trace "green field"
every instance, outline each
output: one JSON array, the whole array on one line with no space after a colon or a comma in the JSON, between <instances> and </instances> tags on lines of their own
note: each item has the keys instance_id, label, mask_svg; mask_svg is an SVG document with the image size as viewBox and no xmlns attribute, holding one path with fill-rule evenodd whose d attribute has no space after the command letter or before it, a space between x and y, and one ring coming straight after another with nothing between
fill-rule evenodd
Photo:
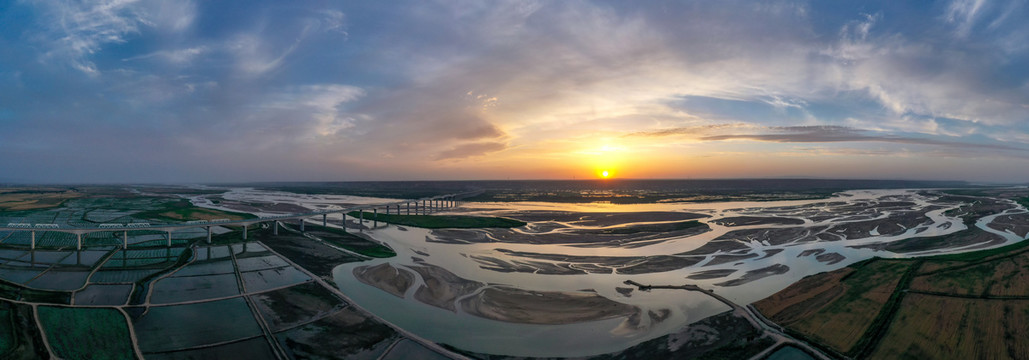
<instances>
[{"instance_id":1,"label":"green field","mask_svg":"<svg viewBox=\"0 0 1029 360\"><path fill-rule=\"evenodd\" d=\"M189 200L183 199L168 201L161 203L154 209L134 214L132 216L139 219L154 220L161 220L173 222L181 222L193 220L207 220L222 219L239 220L256 218L257 216L251 214L218 210L203 208L192 205Z\"/></svg>"},{"instance_id":2,"label":"green field","mask_svg":"<svg viewBox=\"0 0 1029 360\"><path fill-rule=\"evenodd\" d=\"M1029 240L1003 247L967 253L898 260L870 259L840 270L814 275L754 304L762 313L786 328L788 332L824 349L855 358L967 358L1016 359L1029 357L1029 349L1022 340L1029 335L1024 324L1029 320Z\"/></svg>"},{"instance_id":3,"label":"green field","mask_svg":"<svg viewBox=\"0 0 1029 360\"><path fill-rule=\"evenodd\" d=\"M367 220L376 219L383 222L399 225L431 229L452 228L510 228L524 226L527 224L521 221L498 217L487 217L452 215L398 215L376 214L369 212L364 212L363 217ZM356 211L348 212L348 216L356 218L361 214Z\"/></svg>"},{"instance_id":4,"label":"green field","mask_svg":"<svg viewBox=\"0 0 1029 360\"><path fill-rule=\"evenodd\" d=\"M4 355L13 350L16 345L13 320L10 310L0 307L0 358L4 358Z\"/></svg>"},{"instance_id":5,"label":"green field","mask_svg":"<svg viewBox=\"0 0 1029 360\"><path fill-rule=\"evenodd\" d=\"M881 325L879 315L893 300L893 295L904 274L910 271L914 263L910 261L877 259L854 264L849 267L822 275L823 281L816 278L806 278L779 293L754 304L766 316L801 336L827 346L839 353L851 354L859 352L865 344L864 335L875 330Z\"/></svg>"},{"instance_id":6,"label":"green field","mask_svg":"<svg viewBox=\"0 0 1029 360\"><path fill-rule=\"evenodd\" d=\"M66 359L134 359L135 355L125 318L118 310L98 308L72 308L41 306L38 309L39 318L51 347L57 356Z\"/></svg>"},{"instance_id":7,"label":"green field","mask_svg":"<svg viewBox=\"0 0 1029 360\"><path fill-rule=\"evenodd\" d=\"M349 233L341 229L320 226L316 225L308 224L304 226L306 231L331 244L362 255L375 258L388 258L397 255L391 248ZM282 226L290 227L289 225L283 224Z\"/></svg>"},{"instance_id":8,"label":"green field","mask_svg":"<svg viewBox=\"0 0 1029 360\"><path fill-rule=\"evenodd\" d=\"M0 298L12 300L16 300L30 302L56 304L69 304L71 297L70 292L58 291L49 291L26 288L20 285L11 283L6 281L0 280Z\"/></svg>"}]
</instances>

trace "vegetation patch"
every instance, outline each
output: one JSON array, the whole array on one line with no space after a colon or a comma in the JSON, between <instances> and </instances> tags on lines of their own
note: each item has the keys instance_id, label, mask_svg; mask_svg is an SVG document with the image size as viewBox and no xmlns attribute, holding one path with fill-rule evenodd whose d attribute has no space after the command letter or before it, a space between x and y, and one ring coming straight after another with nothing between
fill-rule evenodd
<instances>
[{"instance_id":1,"label":"vegetation patch","mask_svg":"<svg viewBox=\"0 0 1029 360\"><path fill-rule=\"evenodd\" d=\"M1029 245L1029 241L1019 241L1019 242L1000 247L989 249L963 253L938 255L924 258L927 260L942 261L975 261L985 259L996 255L1009 254L1018 250L1025 250Z\"/></svg>"},{"instance_id":2,"label":"vegetation patch","mask_svg":"<svg viewBox=\"0 0 1029 360\"><path fill-rule=\"evenodd\" d=\"M6 308L0 308L0 357L14 349L16 345L14 334L14 327L12 314L10 310Z\"/></svg>"},{"instance_id":3,"label":"vegetation patch","mask_svg":"<svg viewBox=\"0 0 1029 360\"><path fill-rule=\"evenodd\" d=\"M364 219L376 219L383 222L399 225L431 229L452 228L511 228L525 226L525 222L506 218L496 217L462 216L464 215L410 215L376 214L369 212L363 212ZM360 216L361 214L355 210L347 214L355 218Z\"/></svg>"},{"instance_id":4,"label":"vegetation patch","mask_svg":"<svg viewBox=\"0 0 1029 360\"><path fill-rule=\"evenodd\" d=\"M57 188L0 188L0 211L13 211L36 210L51 208L59 206L69 199L79 198L85 195L73 189Z\"/></svg>"},{"instance_id":5,"label":"vegetation patch","mask_svg":"<svg viewBox=\"0 0 1029 360\"><path fill-rule=\"evenodd\" d=\"M920 294L908 294L901 305L900 310L871 358L887 359L1020 359L1029 358L1029 342L1024 341L1029 335L1029 327L1025 326L1029 319L1029 300L990 301Z\"/></svg>"},{"instance_id":6,"label":"vegetation patch","mask_svg":"<svg viewBox=\"0 0 1029 360\"><path fill-rule=\"evenodd\" d=\"M347 232L342 229L332 228L308 224L304 226L307 233L331 244L362 255L375 258L387 258L396 256L396 252L390 248L384 245Z\"/></svg>"},{"instance_id":7,"label":"vegetation patch","mask_svg":"<svg viewBox=\"0 0 1029 360\"><path fill-rule=\"evenodd\" d=\"M135 357L125 317L118 311L114 309L96 308L70 308L46 306L38 307L39 320L45 330L50 346L58 357L65 359L134 359Z\"/></svg>"},{"instance_id":8,"label":"vegetation patch","mask_svg":"<svg viewBox=\"0 0 1029 360\"><path fill-rule=\"evenodd\" d=\"M20 301L51 304L69 304L71 297L71 293L63 291L54 291L40 290L23 287L21 285L0 280L0 298Z\"/></svg>"},{"instance_id":9,"label":"vegetation patch","mask_svg":"<svg viewBox=\"0 0 1029 360\"><path fill-rule=\"evenodd\" d=\"M758 302L754 305L772 320L808 338L814 339L841 353L850 352L874 322L880 312L891 298L898 283L913 263L909 261L879 260L856 263L851 267L805 279L770 297Z\"/></svg>"},{"instance_id":10,"label":"vegetation patch","mask_svg":"<svg viewBox=\"0 0 1029 360\"><path fill-rule=\"evenodd\" d=\"M214 220L218 219L239 220L258 218L254 215L245 213L233 212L204 208L194 206L189 200L183 199L179 199L174 201L170 201L160 204L158 208L151 210L140 212L133 215L136 218L150 220L162 220L176 222L181 222L195 220Z\"/></svg>"},{"instance_id":11,"label":"vegetation patch","mask_svg":"<svg viewBox=\"0 0 1029 360\"><path fill-rule=\"evenodd\" d=\"M869 259L840 270L810 276L780 292L754 304L757 309L786 328L788 333L804 338L815 345L859 358L1029 358L1029 346L1023 340L1029 333L1024 324L1029 320L1029 243L1025 241L1002 247L960 254L952 254L905 260ZM838 315L848 312L863 312L864 321L849 321ZM844 336L853 344L848 348L839 338ZM894 279L895 286L882 285L886 279ZM860 334L856 341L852 334Z\"/></svg>"}]
</instances>

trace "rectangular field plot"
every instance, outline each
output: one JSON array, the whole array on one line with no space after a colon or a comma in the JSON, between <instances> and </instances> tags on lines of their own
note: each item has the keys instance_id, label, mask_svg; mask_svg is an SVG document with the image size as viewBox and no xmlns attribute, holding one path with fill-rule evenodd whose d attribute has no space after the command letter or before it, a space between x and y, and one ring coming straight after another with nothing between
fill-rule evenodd
<instances>
[{"instance_id":1,"label":"rectangular field plot","mask_svg":"<svg viewBox=\"0 0 1029 360\"><path fill-rule=\"evenodd\" d=\"M237 256L264 255L269 252L267 248L258 243L254 242L247 242L245 243L232 245L233 251Z\"/></svg>"},{"instance_id":2,"label":"rectangular field plot","mask_svg":"<svg viewBox=\"0 0 1029 360\"><path fill-rule=\"evenodd\" d=\"M103 269L135 268L139 267L158 268L172 265L176 261L171 261L167 259L159 258L161 259L123 259L113 257L103 265Z\"/></svg>"},{"instance_id":3,"label":"rectangular field plot","mask_svg":"<svg viewBox=\"0 0 1029 360\"><path fill-rule=\"evenodd\" d=\"M0 267L0 278L7 281L22 284L29 281L37 276L47 269L45 268L14 268L3 266L5 267Z\"/></svg>"},{"instance_id":4,"label":"rectangular field plot","mask_svg":"<svg viewBox=\"0 0 1029 360\"><path fill-rule=\"evenodd\" d=\"M102 269L131 268L147 266L151 268L164 267L174 264L178 259L180 252L173 251L174 247L169 249L149 250L121 250L111 256L109 260L103 265Z\"/></svg>"},{"instance_id":5,"label":"rectangular field plot","mask_svg":"<svg viewBox=\"0 0 1029 360\"><path fill-rule=\"evenodd\" d=\"M260 336L262 332L249 307L242 297L216 301L184 305L150 307L148 312L134 321L139 346L142 351L148 353L181 350L199 346L226 342Z\"/></svg>"},{"instance_id":6,"label":"rectangular field plot","mask_svg":"<svg viewBox=\"0 0 1029 360\"><path fill-rule=\"evenodd\" d=\"M178 277L170 277L159 280L155 283L151 298L151 304L162 304L227 297L240 294L235 274L222 274L218 275Z\"/></svg>"},{"instance_id":7,"label":"rectangular field plot","mask_svg":"<svg viewBox=\"0 0 1029 360\"><path fill-rule=\"evenodd\" d=\"M209 247L201 247L196 250L196 260L207 260L222 259L226 259L230 258L230 254L228 246L211 246Z\"/></svg>"},{"instance_id":8,"label":"rectangular field plot","mask_svg":"<svg viewBox=\"0 0 1029 360\"><path fill-rule=\"evenodd\" d=\"M129 296L134 286L130 284L112 284L108 285L98 284L92 284L74 294L74 305L121 305L126 304Z\"/></svg>"},{"instance_id":9,"label":"rectangular field plot","mask_svg":"<svg viewBox=\"0 0 1029 360\"><path fill-rule=\"evenodd\" d=\"M37 238L36 243L37 247L46 247L57 248L55 247L74 248L77 244L77 237L73 234L58 232L37 232Z\"/></svg>"},{"instance_id":10,"label":"rectangular field plot","mask_svg":"<svg viewBox=\"0 0 1029 360\"><path fill-rule=\"evenodd\" d=\"M97 271L90 279L91 282L98 283L133 283L162 270L160 269L139 269L135 270L127 269L122 270L105 270Z\"/></svg>"},{"instance_id":11,"label":"rectangular field plot","mask_svg":"<svg viewBox=\"0 0 1029 360\"><path fill-rule=\"evenodd\" d=\"M39 318L51 346L58 357L65 359L134 359L135 357L125 317L119 311L112 309L84 308L69 308L41 306L38 309Z\"/></svg>"},{"instance_id":12,"label":"rectangular field plot","mask_svg":"<svg viewBox=\"0 0 1029 360\"><path fill-rule=\"evenodd\" d=\"M255 292L290 285L302 283L310 280L309 276L293 267L283 267L279 268L248 272L242 272L241 275L247 292Z\"/></svg>"},{"instance_id":13,"label":"rectangular field plot","mask_svg":"<svg viewBox=\"0 0 1029 360\"><path fill-rule=\"evenodd\" d=\"M124 243L120 236L115 236L115 234L110 232L96 232L83 235L83 246L86 247L111 246L120 246Z\"/></svg>"},{"instance_id":14,"label":"rectangular field plot","mask_svg":"<svg viewBox=\"0 0 1029 360\"><path fill-rule=\"evenodd\" d=\"M104 250L84 250L82 251L78 251L60 261L58 265L68 265L92 267L103 257L110 251Z\"/></svg>"},{"instance_id":15,"label":"rectangular field plot","mask_svg":"<svg viewBox=\"0 0 1029 360\"><path fill-rule=\"evenodd\" d=\"M294 358L335 358L358 359L376 359L383 354L390 345L399 338L398 334L391 328L363 314L347 308L321 320L286 331L280 332L276 335L280 344Z\"/></svg>"},{"instance_id":16,"label":"rectangular field plot","mask_svg":"<svg viewBox=\"0 0 1029 360\"><path fill-rule=\"evenodd\" d=\"M833 277L840 280L821 283L812 278L799 281L777 294L755 303L756 307L772 320L783 326L811 337L843 353L850 351L873 322L894 292L902 276L911 266L912 262L887 260L875 260L862 264L859 268L849 267L832 272Z\"/></svg>"},{"instance_id":17,"label":"rectangular field plot","mask_svg":"<svg viewBox=\"0 0 1029 360\"><path fill-rule=\"evenodd\" d=\"M47 251L37 250L35 251L30 251L17 260L19 261L37 264L55 264L60 262L73 253L69 251Z\"/></svg>"},{"instance_id":18,"label":"rectangular field plot","mask_svg":"<svg viewBox=\"0 0 1029 360\"><path fill-rule=\"evenodd\" d=\"M267 255L269 256L249 257L241 257L237 256L236 261L240 271L251 271L262 270L286 266L290 266L287 262L281 258L275 255Z\"/></svg>"},{"instance_id":19,"label":"rectangular field plot","mask_svg":"<svg viewBox=\"0 0 1029 360\"><path fill-rule=\"evenodd\" d=\"M325 316L343 308L347 304L317 283L310 282L303 284L279 290L249 296L273 332L284 330Z\"/></svg>"},{"instance_id":20,"label":"rectangular field plot","mask_svg":"<svg viewBox=\"0 0 1029 360\"><path fill-rule=\"evenodd\" d=\"M132 244L136 246L152 247L161 246L167 246L168 243L166 239L162 237L161 239L157 240L144 241ZM191 240L173 238L171 242L172 246L177 246L179 247L190 244Z\"/></svg>"},{"instance_id":21,"label":"rectangular field plot","mask_svg":"<svg viewBox=\"0 0 1029 360\"><path fill-rule=\"evenodd\" d=\"M131 250L125 251L125 256L130 259L149 259L154 258L177 259L182 252L186 249L182 247L173 247L171 248L150 249L136 250Z\"/></svg>"},{"instance_id":22,"label":"rectangular field plot","mask_svg":"<svg viewBox=\"0 0 1029 360\"><path fill-rule=\"evenodd\" d=\"M3 242L4 245L9 245L30 246L31 242L31 233L26 231L18 231L11 234L4 239Z\"/></svg>"},{"instance_id":23,"label":"rectangular field plot","mask_svg":"<svg viewBox=\"0 0 1029 360\"><path fill-rule=\"evenodd\" d=\"M175 272L173 276L177 277L188 276L224 274L235 274L235 269L231 261L232 260L217 260L219 261L207 262L194 262L189 264Z\"/></svg>"},{"instance_id":24,"label":"rectangular field plot","mask_svg":"<svg viewBox=\"0 0 1029 360\"><path fill-rule=\"evenodd\" d=\"M390 352L379 359L386 360L446 360L450 358L445 356L427 348L420 344L408 339L402 339L388 351Z\"/></svg>"},{"instance_id":25,"label":"rectangular field plot","mask_svg":"<svg viewBox=\"0 0 1029 360\"><path fill-rule=\"evenodd\" d=\"M10 308L5 308L10 304L4 303L0 305L0 354L6 354L14 348L18 344L15 340L15 334L13 326L14 325Z\"/></svg>"},{"instance_id":26,"label":"rectangular field plot","mask_svg":"<svg viewBox=\"0 0 1029 360\"><path fill-rule=\"evenodd\" d=\"M12 249L0 249L0 263L4 263L13 260L17 259L28 253L28 250Z\"/></svg>"},{"instance_id":27,"label":"rectangular field plot","mask_svg":"<svg viewBox=\"0 0 1029 360\"><path fill-rule=\"evenodd\" d=\"M32 288L47 290L67 291L81 288L91 273L88 271L62 271L50 270L30 281L25 285Z\"/></svg>"},{"instance_id":28,"label":"rectangular field plot","mask_svg":"<svg viewBox=\"0 0 1029 360\"><path fill-rule=\"evenodd\" d=\"M144 243L155 242L158 244L166 244L166 238L164 234L152 234L138 235L134 235L130 232L128 241L130 245L139 245Z\"/></svg>"},{"instance_id":29,"label":"rectangular field plot","mask_svg":"<svg viewBox=\"0 0 1029 360\"><path fill-rule=\"evenodd\" d=\"M915 294L907 294L901 304L901 308L875 351L869 358L886 359L910 358L915 359L1024 359L1029 358L1029 342L1025 341L1029 334L1029 300L994 300L961 298Z\"/></svg>"},{"instance_id":30,"label":"rectangular field plot","mask_svg":"<svg viewBox=\"0 0 1029 360\"><path fill-rule=\"evenodd\" d=\"M227 359L272 360L277 359L266 340L263 336L233 343L193 350L159 353L144 353L147 360L214 360Z\"/></svg>"},{"instance_id":31,"label":"rectangular field plot","mask_svg":"<svg viewBox=\"0 0 1029 360\"><path fill-rule=\"evenodd\" d=\"M124 211L104 209L95 209L89 211L84 214L83 218L90 222L101 223L113 223L122 218L131 215L134 211Z\"/></svg>"}]
</instances>

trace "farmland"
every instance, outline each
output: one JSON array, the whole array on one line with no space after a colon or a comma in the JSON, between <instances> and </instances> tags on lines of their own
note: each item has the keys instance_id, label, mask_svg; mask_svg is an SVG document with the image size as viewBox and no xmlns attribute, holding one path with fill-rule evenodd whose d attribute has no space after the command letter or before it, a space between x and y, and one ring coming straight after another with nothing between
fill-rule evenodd
<instances>
[{"instance_id":1,"label":"farmland","mask_svg":"<svg viewBox=\"0 0 1029 360\"><path fill-rule=\"evenodd\" d=\"M755 306L774 321L828 346L841 353L849 353L872 324L878 314L893 294L900 278L911 266L912 262L880 260L862 263L830 273L821 278L809 278L764 301L756 303Z\"/></svg>"},{"instance_id":2,"label":"farmland","mask_svg":"<svg viewBox=\"0 0 1029 360\"><path fill-rule=\"evenodd\" d=\"M117 234L101 231L84 234L82 250L76 249L76 235L38 230L34 235L36 249L30 249L30 231L0 232L0 359L60 358L67 359L101 358L105 359L242 357L256 359L274 359L291 354L387 354L395 347L431 354L435 352L401 335L371 315L351 307L326 284L317 282L308 273L258 241L288 243L299 248L319 250L295 261L309 261L327 277L331 268L341 263L396 255L388 246L338 229L317 227L309 234L289 229L280 237L267 226L250 227L251 240L243 239L240 227L215 227L209 244L204 229L175 230L169 245L164 232L142 229ZM142 188L143 192L117 187L90 187L79 189L43 189L33 192L0 191L0 208L0 222L95 227L99 224L178 223L194 220L249 219L255 215L196 207L174 189ZM322 343L329 340L339 348L324 347ZM336 339L338 334L353 334L348 339ZM325 244L331 244L354 252L341 251ZM121 248L126 235L128 248Z\"/></svg>"},{"instance_id":3,"label":"farmland","mask_svg":"<svg viewBox=\"0 0 1029 360\"><path fill-rule=\"evenodd\" d=\"M796 335L835 353L861 358L964 358L1023 359L1029 357L1029 346L1023 341L1029 334L1025 325L1029 318L1029 246L1021 242L1003 248L966 253L905 260L872 259L835 271L810 276L771 296L754 304L758 310Z\"/></svg>"},{"instance_id":4,"label":"farmland","mask_svg":"<svg viewBox=\"0 0 1029 360\"><path fill-rule=\"evenodd\" d=\"M38 313L40 322L46 330L50 345L59 357L66 359L134 359L135 357L125 318L120 312L114 309L74 308L39 306Z\"/></svg>"}]
</instances>

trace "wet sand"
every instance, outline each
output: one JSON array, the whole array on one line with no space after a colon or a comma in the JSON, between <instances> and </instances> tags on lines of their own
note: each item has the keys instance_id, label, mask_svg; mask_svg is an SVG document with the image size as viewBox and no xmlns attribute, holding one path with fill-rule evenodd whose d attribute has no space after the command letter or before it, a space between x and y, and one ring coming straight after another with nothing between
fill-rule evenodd
<instances>
[{"instance_id":1,"label":"wet sand","mask_svg":"<svg viewBox=\"0 0 1029 360\"><path fill-rule=\"evenodd\" d=\"M573 292L539 292L500 286L487 288L474 296L460 300L461 309L470 314L494 320L518 323L535 324L563 324L631 316L640 312L639 308L607 299L592 292L581 291Z\"/></svg>"},{"instance_id":2,"label":"wet sand","mask_svg":"<svg viewBox=\"0 0 1029 360\"><path fill-rule=\"evenodd\" d=\"M424 284L419 287L415 294L417 300L430 305L452 311L456 311L455 302L458 298L471 293L484 286L485 284L459 277L441 267L430 265L414 266L410 268L419 273L424 281Z\"/></svg>"},{"instance_id":3,"label":"wet sand","mask_svg":"<svg viewBox=\"0 0 1029 360\"><path fill-rule=\"evenodd\" d=\"M681 212L603 212L599 213L554 211L505 211L497 214L497 216L507 217L528 222L536 222L547 221L571 223L578 226L603 227L639 222L666 222L691 220L709 217L705 214Z\"/></svg>"},{"instance_id":4,"label":"wet sand","mask_svg":"<svg viewBox=\"0 0 1029 360\"><path fill-rule=\"evenodd\" d=\"M414 282L414 276L407 270L396 268L388 263L383 263L375 266L362 266L354 268L353 275L361 282L375 287L387 292L395 296L403 298L406 292Z\"/></svg>"},{"instance_id":5,"label":"wet sand","mask_svg":"<svg viewBox=\"0 0 1029 360\"><path fill-rule=\"evenodd\" d=\"M716 285L728 287L737 286L761 279L766 277L783 274L789 271L790 268L787 265L779 264L774 265L759 269L748 271L740 278L716 284Z\"/></svg>"}]
</instances>

